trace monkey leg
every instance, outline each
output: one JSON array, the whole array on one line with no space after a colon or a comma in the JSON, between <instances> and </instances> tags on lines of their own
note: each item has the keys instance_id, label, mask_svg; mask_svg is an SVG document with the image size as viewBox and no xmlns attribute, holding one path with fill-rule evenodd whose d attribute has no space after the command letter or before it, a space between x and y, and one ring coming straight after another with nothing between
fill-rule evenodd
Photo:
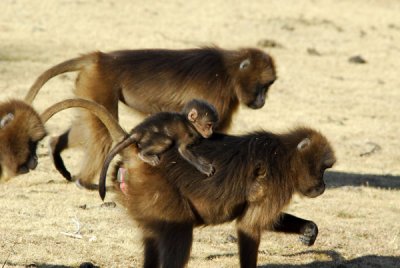
<instances>
[{"instance_id":1,"label":"monkey leg","mask_svg":"<svg viewBox=\"0 0 400 268\"><path fill-rule=\"evenodd\" d=\"M290 214L285 213L281 213L280 217L276 224L274 225L272 230L278 232L291 233L300 234L299 238L302 243L308 246L312 246L317 238L318 232L318 227L314 222L297 217Z\"/></svg>"},{"instance_id":2,"label":"monkey leg","mask_svg":"<svg viewBox=\"0 0 400 268\"><path fill-rule=\"evenodd\" d=\"M166 138L165 135L158 135L152 132L152 136L151 140L145 141L140 141L139 145L141 149L138 155L141 160L153 166L159 165L160 159L158 155L164 152L171 146L172 142L170 138Z\"/></svg>"},{"instance_id":3,"label":"monkey leg","mask_svg":"<svg viewBox=\"0 0 400 268\"><path fill-rule=\"evenodd\" d=\"M190 223L164 223L160 228L159 232L158 245L158 250L160 258L161 267L166 268L176 268L185 267L189 259L192 244L193 236L193 225Z\"/></svg>"},{"instance_id":4,"label":"monkey leg","mask_svg":"<svg viewBox=\"0 0 400 268\"><path fill-rule=\"evenodd\" d=\"M155 238L147 237L146 236L143 240L144 246L144 262L143 267L146 268L158 268L159 266L159 257L157 245L157 242Z\"/></svg>"},{"instance_id":5,"label":"monkey leg","mask_svg":"<svg viewBox=\"0 0 400 268\"><path fill-rule=\"evenodd\" d=\"M179 152L182 157L191 164L195 167L202 173L208 176L210 176L214 174L215 170L212 164L210 163L205 159L201 157L198 157L193 154L189 151L185 145L180 145L178 149Z\"/></svg>"},{"instance_id":6,"label":"monkey leg","mask_svg":"<svg viewBox=\"0 0 400 268\"><path fill-rule=\"evenodd\" d=\"M103 165L105 158L111 147L112 140L107 129L99 119L89 111L85 110L79 110L79 120L74 121L75 133L70 134L69 143L73 138L79 141L79 146L83 148L84 152L84 157L82 162L82 166L78 174L75 176L77 185L83 186L88 189L98 189L97 185L93 185L93 180L97 179ZM100 63L96 62L88 65L83 68L79 74L77 79L75 92L76 96L93 101L103 106L118 120L118 96L119 92L115 86L115 82L111 74L106 75Z\"/></svg>"},{"instance_id":7,"label":"monkey leg","mask_svg":"<svg viewBox=\"0 0 400 268\"><path fill-rule=\"evenodd\" d=\"M247 228L239 227L238 231L239 256L240 254L240 267L245 268L252 268L257 266L258 250L260 242L260 231L256 230L244 230Z\"/></svg>"},{"instance_id":8,"label":"monkey leg","mask_svg":"<svg viewBox=\"0 0 400 268\"><path fill-rule=\"evenodd\" d=\"M88 122L78 125L82 132L80 132L82 144L84 151L84 156L81 168L78 174L74 176L78 185L90 190L98 189L98 185L92 182L97 179L105 160L106 156L110 149L112 144L112 140L107 129L98 118L90 114L86 114L88 117L81 122Z\"/></svg>"},{"instance_id":9,"label":"monkey leg","mask_svg":"<svg viewBox=\"0 0 400 268\"><path fill-rule=\"evenodd\" d=\"M72 179L71 174L66 168L63 160L61 156L62 151L67 148L68 148L68 139L70 131L70 129L68 129L68 130L59 136L56 137L52 137L49 142L49 146L50 154L52 158L52 160L56 168L61 174L61 175L69 181L73 180Z\"/></svg>"}]
</instances>

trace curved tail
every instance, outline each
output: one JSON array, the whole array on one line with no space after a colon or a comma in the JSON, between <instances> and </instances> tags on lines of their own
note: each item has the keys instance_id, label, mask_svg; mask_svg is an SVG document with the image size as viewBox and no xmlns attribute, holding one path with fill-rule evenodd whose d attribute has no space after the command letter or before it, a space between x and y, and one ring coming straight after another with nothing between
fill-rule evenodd
<instances>
[{"instance_id":1,"label":"curved tail","mask_svg":"<svg viewBox=\"0 0 400 268\"><path fill-rule=\"evenodd\" d=\"M31 87L25 97L25 101L30 104L32 103L42 86L49 80L55 76L67 72L78 71L88 65L96 62L98 53L93 53L86 55L68 60L54 66L47 70L38 77L35 82Z\"/></svg>"},{"instance_id":2,"label":"curved tail","mask_svg":"<svg viewBox=\"0 0 400 268\"><path fill-rule=\"evenodd\" d=\"M53 105L45 110L40 116L43 122L44 123L48 121L53 115L63 110L74 107L80 108L84 108L88 110L98 117L107 128L113 140L118 142L124 139L128 135L122 128L119 124L117 120L109 113L107 109L100 105L92 101L84 99L74 98L76 99L70 99L64 100Z\"/></svg>"},{"instance_id":3,"label":"curved tail","mask_svg":"<svg viewBox=\"0 0 400 268\"><path fill-rule=\"evenodd\" d=\"M132 144L136 143L136 139L132 134L125 139L120 142L114 146L108 154L105 160L100 174L99 185L99 191L100 197L104 200L106 193L106 177L109 165L115 156L116 155L122 150Z\"/></svg>"},{"instance_id":4,"label":"curved tail","mask_svg":"<svg viewBox=\"0 0 400 268\"><path fill-rule=\"evenodd\" d=\"M116 154L121 150L125 148L134 142L136 136L132 135L128 136L128 135L121 127L116 119L103 106L91 101L83 99L76 98L74 99L68 99L57 103L46 109L40 116L43 123L47 122L53 115L63 110L74 107L88 109L92 113L98 117L107 128L113 140L119 142L108 154L103 165L100 177L99 186L100 197L104 200L106 192L106 176L109 165Z\"/></svg>"}]
</instances>

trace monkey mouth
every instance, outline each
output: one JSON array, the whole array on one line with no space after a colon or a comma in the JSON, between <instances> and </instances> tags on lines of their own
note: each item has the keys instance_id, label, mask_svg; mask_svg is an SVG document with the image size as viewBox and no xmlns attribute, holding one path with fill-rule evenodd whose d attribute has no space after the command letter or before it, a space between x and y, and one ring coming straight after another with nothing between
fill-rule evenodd
<instances>
[{"instance_id":1,"label":"monkey mouth","mask_svg":"<svg viewBox=\"0 0 400 268\"><path fill-rule=\"evenodd\" d=\"M256 98L257 99L247 105L249 108L254 109L258 109L262 108L265 104L266 96L261 95Z\"/></svg>"},{"instance_id":2,"label":"monkey mouth","mask_svg":"<svg viewBox=\"0 0 400 268\"><path fill-rule=\"evenodd\" d=\"M255 101L247 105L249 108L254 109L259 109L263 107L265 103L265 101Z\"/></svg>"},{"instance_id":3,"label":"monkey mouth","mask_svg":"<svg viewBox=\"0 0 400 268\"><path fill-rule=\"evenodd\" d=\"M323 182L315 186L314 186L308 189L304 194L304 195L308 197L313 198L317 197L323 194L325 190L325 183Z\"/></svg>"},{"instance_id":4,"label":"monkey mouth","mask_svg":"<svg viewBox=\"0 0 400 268\"><path fill-rule=\"evenodd\" d=\"M29 168L25 166L20 166L22 167L19 167L17 172L19 176L20 175L25 174L29 172Z\"/></svg>"}]
</instances>

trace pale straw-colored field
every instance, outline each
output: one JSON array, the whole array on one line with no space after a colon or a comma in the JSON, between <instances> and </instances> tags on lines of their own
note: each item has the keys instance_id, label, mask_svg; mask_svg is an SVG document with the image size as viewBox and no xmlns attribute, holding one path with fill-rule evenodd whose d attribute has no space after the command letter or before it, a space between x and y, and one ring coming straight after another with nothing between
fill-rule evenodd
<instances>
[{"instance_id":1,"label":"pale straw-colored field","mask_svg":"<svg viewBox=\"0 0 400 268\"><path fill-rule=\"evenodd\" d=\"M315 245L309 248L302 245L297 236L265 233L260 247L258 263L259 267L400 267L400 16L400 0L359 0L349 1L331 0L277 1L185 1L25 0L1 0L0 5L0 98L23 97L37 76L50 66L83 53L98 50L106 51L130 48L186 48L214 44L225 48L260 47L275 57L279 78L271 89L265 108L255 111L243 107L235 118L231 133L243 133L261 128L276 131L283 131L300 124L307 124L322 131L331 141L336 151L338 162L325 178L330 188L317 199L295 198L288 210L298 216L313 220L318 224L320 233ZM139 232L122 207L103 207L97 192L84 191L66 182L55 170L47 154L47 137L39 146L39 165L35 171L0 185L0 267L75 267L86 261L102 267L140 267L142 260L142 249ZM237 246L231 236L235 236L234 224L196 229L189 267L238 267ZM39 111L60 100L72 96L75 73L60 76L47 83L33 103ZM58 115L47 124L49 132L54 135L66 129L75 115L74 111L70 110ZM141 118L121 105L121 123L127 129L133 127ZM76 149L64 153L69 169L78 171L82 155ZM80 222L83 239L67 237L63 232L75 232L75 220ZM365 59L365 64L351 63L348 58L358 55ZM113 195L109 194L106 201L112 201Z\"/></svg>"}]
</instances>

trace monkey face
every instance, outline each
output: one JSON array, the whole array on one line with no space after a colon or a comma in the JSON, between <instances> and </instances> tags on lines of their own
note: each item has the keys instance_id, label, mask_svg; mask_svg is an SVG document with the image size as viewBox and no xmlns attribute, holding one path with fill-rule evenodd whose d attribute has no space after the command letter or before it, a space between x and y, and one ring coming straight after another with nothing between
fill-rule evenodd
<instances>
[{"instance_id":1,"label":"monkey face","mask_svg":"<svg viewBox=\"0 0 400 268\"><path fill-rule=\"evenodd\" d=\"M323 178L325 170L332 167L336 160L333 151L327 142L323 147L320 143L317 147L316 144L317 142L321 143L325 141L314 141L307 138L300 142L297 148L300 152L300 156L302 159L302 166L298 169L300 170L299 175L298 189L301 194L310 198L314 198L324 193L325 189L325 183Z\"/></svg>"},{"instance_id":2,"label":"monkey face","mask_svg":"<svg viewBox=\"0 0 400 268\"><path fill-rule=\"evenodd\" d=\"M275 80L271 80L273 81L268 81L267 83L263 84L258 83L255 87L255 90L254 95L252 99L247 105L249 107L253 109L259 109L263 107L265 103L266 98L269 87L273 84Z\"/></svg>"},{"instance_id":3,"label":"monkey face","mask_svg":"<svg viewBox=\"0 0 400 268\"><path fill-rule=\"evenodd\" d=\"M240 101L250 108L255 109L259 109L264 106L267 94L270 87L276 80L275 66L271 57L259 51L253 51L250 53L250 57L242 61L239 67L239 78L241 90L237 93Z\"/></svg>"},{"instance_id":4,"label":"monkey face","mask_svg":"<svg viewBox=\"0 0 400 268\"><path fill-rule=\"evenodd\" d=\"M207 121L204 122L203 120L198 120L192 124L194 125L194 126L199 133L203 138L209 138L213 133L213 127L214 123Z\"/></svg>"},{"instance_id":5,"label":"monkey face","mask_svg":"<svg viewBox=\"0 0 400 268\"><path fill-rule=\"evenodd\" d=\"M187 114L187 118L189 122L193 125L199 134L204 138L209 138L213 133L213 128L218 121L218 114L214 106L202 100L193 99L184 106L182 113Z\"/></svg>"},{"instance_id":6,"label":"monkey face","mask_svg":"<svg viewBox=\"0 0 400 268\"><path fill-rule=\"evenodd\" d=\"M5 181L18 175L26 173L36 168L37 164L37 159L36 150L38 142L43 139L46 133L43 125L38 114L28 105L20 101L12 101L0 104L0 116L1 120L0 125L0 181Z\"/></svg>"}]
</instances>

